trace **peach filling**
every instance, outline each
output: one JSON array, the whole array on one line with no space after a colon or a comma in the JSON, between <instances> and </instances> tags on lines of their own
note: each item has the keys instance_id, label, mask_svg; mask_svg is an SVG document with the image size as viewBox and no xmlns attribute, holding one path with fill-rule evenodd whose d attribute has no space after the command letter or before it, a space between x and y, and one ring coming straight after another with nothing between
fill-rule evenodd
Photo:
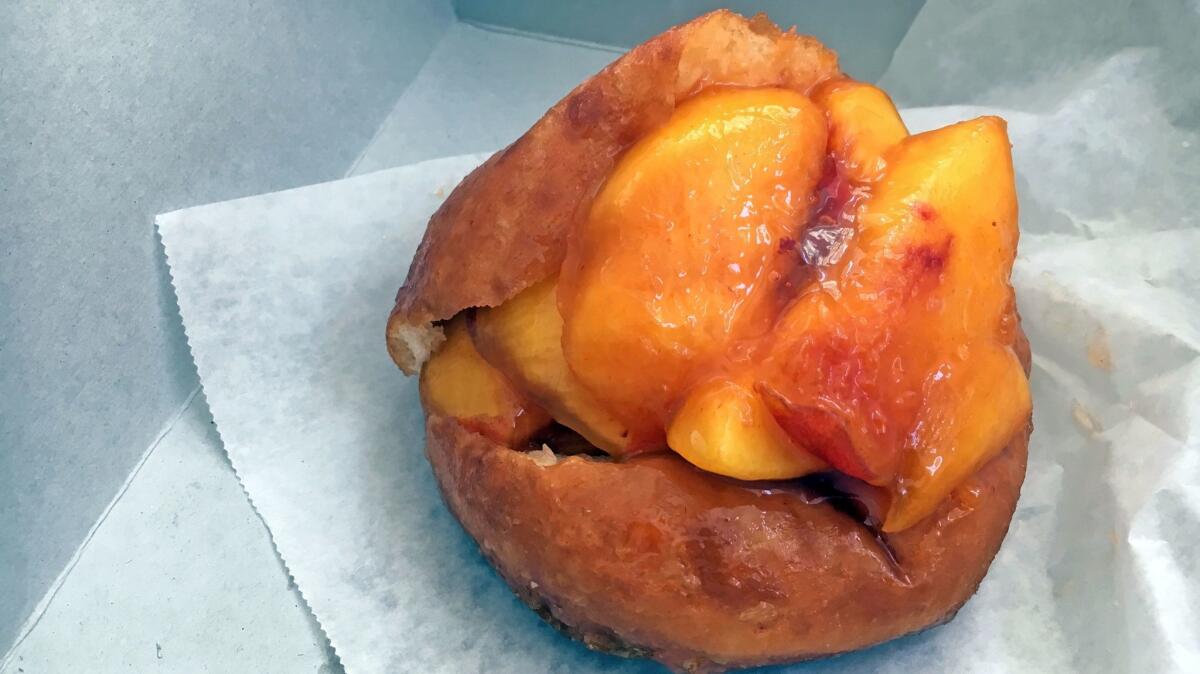
<instances>
[{"instance_id":1,"label":"peach filling","mask_svg":"<svg viewBox=\"0 0 1200 674\"><path fill-rule=\"evenodd\" d=\"M422 396L429 410L459 418L501 443L522 443L552 418L617 458L668 448L703 470L742 480L788 479L831 469L878 487L888 495L883 530L898 531L918 522L1005 445L1026 422L1031 407L1026 377L1012 347L1017 336L1014 296L1008 281L1017 245L1017 212L1009 145L1003 121L988 116L910 137L887 95L871 85L844 80L824 84L808 96L786 89L711 88L682 103L667 123L630 147L573 231L561 272L502 304L448 324L448 340L422 371Z\"/></svg>"}]
</instances>

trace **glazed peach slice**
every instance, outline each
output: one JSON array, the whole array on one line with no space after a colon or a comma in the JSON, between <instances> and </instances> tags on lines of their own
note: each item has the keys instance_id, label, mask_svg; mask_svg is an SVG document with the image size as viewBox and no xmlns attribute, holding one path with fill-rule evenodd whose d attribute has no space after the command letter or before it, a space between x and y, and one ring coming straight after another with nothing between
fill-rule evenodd
<instances>
[{"instance_id":1,"label":"glazed peach slice","mask_svg":"<svg viewBox=\"0 0 1200 674\"><path fill-rule=\"evenodd\" d=\"M693 465L710 472L745 480L788 479L827 469L827 464L796 445L777 423L758 395L748 387L731 380L718 378L694 388L672 420L668 430L667 440L669 447Z\"/></svg>"},{"instance_id":2,"label":"glazed peach slice","mask_svg":"<svg viewBox=\"0 0 1200 674\"><path fill-rule=\"evenodd\" d=\"M822 209L806 231L801 244L803 262L819 273L808 275L824 282L824 287L833 289L835 298L840 296L834 278L844 262L845 248L851 243L847 238L855 229L858 209L872 182L881 178L886 167L885 154L909 135L890 97L878 87L851 80L830 80L813 91L813 100L824 110L829 130L828 146L833 165L827 170L822 188ZM890 453L880 461L856 451L842 419L815 405L796 405L780 394L770 383L760 382L757 387L764 403L788 432L796 437L802 437L806 446L816 449L842 472L878 483L885 482L894 453ZM844 370L842 376L861 377L862 373ZM851 256L862 256L863 250L854 245ZM794 310L793 320L804 314L804 310ZM782 331L801 329L793 326Z\"/></svg>"},{"instance_id":3,"label":"glazed peach slice","mask_svg":"<svg viewBox=\"0 0 1200 674\"><path fill-rule=\"evenodd\" d=\"M628 425L663 428L673 400L682 394L696 369L726 354L732 341L768 332L779 307L780 287L794 263L779 247L784 238L795 237L808 214L825 155L826 127L823 113L806 97L789 89L711 89L681 104L668 122L629 149L592 203L588 216L574 232L560 278L559 300L564 320L563 343L567 361L580 382Z\"/></svg>"},{"instance_id":4,"label":"glazed peach slice","mask_svg":"<svg viewBox=\"0 0 1200 674\"><path fill-rule=\"evenodd\" d=\"M762 386L772 392L775 416L796 441L846 473L875 484L897 483L899 489L886 524L893 531L919 520L957 484L952 476L962 477L996 454L1029 413L1027 382L1011 347L1015 336L1014 301L1008 280L1017 244L1016 204L1009 144L1002 119L985 117L907 138L884 154L886 169L869 198L855 214L857 230L845 257L823 272L830 281L801 296L780 320ZM988 396L974 393L986 381Z\"/></svg>"},{"instance_id":5,"label":"glazed peach slice","mask_svg":"<svg viewBox=\"0 0 1200 674\"><path fill-rule=\"evenodd\" d=\"M885 169L884 153L909 135L893 103L885 92L872 85L851 80L830 80L818 87L813 94L813 101L826 112L829 130L828 146L843 175L853 181L867 182L877 180Z\"/></svg>"},{"instance_id":6,"label":"glazed peach slice","mask_svg":"<svg viewBox=\"0 0 1200 674\"><path fill-rule=\"evenodd\" d=\"M624 455L636 441L635 436L654 436L660 433L651 430L635 435L602 406L591 393L582 387L568 367L562 348L562 319L558 310L556 296L556 279L549 279L530 288L497 307L478 310L470 328L476 344L483 357L533 398L560 423L573 429L594 445L613 455Z\"/></svg>"},{"instance_id":7,"label":"glazed peach slice","mask_svg":"<svg viewBox=\"0 0 1200 674\"><path fill-rule=\"evenodd\" d=\"M437 414L458 419L463 425L498 443L511 446L524 442L535 432L551 422L548 414L509 383L505 376L486 362L477 351L468 332L464 316L458 316L444 327L446 340L427 362L420 373L419 388L424 408Z\"/></svg>"},{"instance_id":8,"label":"glazed peach slice","mask_svg":"<svg viewBox=\"0 0 1200 674\"><path fill-rule=\"evenodd\" d=\"M1018 241L1017 206L1010 149L1003 120L989 117L949 127L945 137L964 137L954 149L940 153L934 145L901 146L892 161L899 163L933 162L971 165L935 184L898 172L883 197L924 189L928 199L910 206L922 222L932 218L947 223L952 238L941 285L926 308L932 320L915 320L908 333L911 342L937 345L927 367L921 406L904 445L904 455L884 530L901 530L926 517L959 484L997 454L1028 421L1032 405L1027 377L1013 349L1018 329L1015 299L1009 280Z\"/></svg>"},{"instance_id":9,"label":"glazed peach slice","mask_svg":"<svg viewBox=\"0 0 1200 674\"><path fill-rule=\"evenodd\" d=\"M933 512L948 495L1000 451L1028 420L1032 402L1026 376L1010 349L994 344L975 344L965 355L970 364L947 376L932 375L927 382L926 399L914 427L884 526L884 531L898 531L910 527Z\"/></svg>"}]
</instances>

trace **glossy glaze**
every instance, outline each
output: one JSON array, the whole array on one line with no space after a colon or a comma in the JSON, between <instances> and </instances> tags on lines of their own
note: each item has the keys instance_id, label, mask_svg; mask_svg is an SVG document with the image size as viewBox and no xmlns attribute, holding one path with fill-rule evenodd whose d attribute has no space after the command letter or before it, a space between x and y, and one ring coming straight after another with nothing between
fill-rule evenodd
<instances>
[{"instance_id":1,"label":"glossy glaze","mask_svg":"<svg viewBox=\"0 0 1200 674\"><path fill-rule=\"evenodd\" d=\"M870 86L846 81L825 84L813 95L821 107L794 91L714 89L680 106L672 120L633 146L617 166L570 241L557 288L563 354L554 353L557 387L536 396L562 422L587 435L596 428L579 414L616 417L629 434L599 444L614 453L631 453L668 444L697 466L742 480L793 477L829 467L888 490L887 529L911 527L1001 448L1029 415L1028 384L1012 349L1017 321L1008 277L1016 247L1016 208L1007 140L1002 121L986 117L909 138L887 96ZM490 361L520 382L524 375L499 356ZM545 284L521 296L548 292ZM538 323L520 316L512 325Z\"/></svg>"},{"instance_id":2,"label":"glossy glaze","mask_svg":"<svg viewBox=\"0 0 1200 674\"><path fill-rule=\"evenodd\" d=\"M563 346L572 369L586 386L635 428L662 429L680 394L691 384L696 371L723 357L739 358L732 343L769 332L784 298L776 292L793 265L790 256L780 253L780 241L797 236L809 213L824 160L825 128L822 112L805 96L786 89L720 90L705 91L680 107L668 123L634 145L619 163L570 242L560 278L559 304L564 320Z\"/></svg>"}]
</instances>

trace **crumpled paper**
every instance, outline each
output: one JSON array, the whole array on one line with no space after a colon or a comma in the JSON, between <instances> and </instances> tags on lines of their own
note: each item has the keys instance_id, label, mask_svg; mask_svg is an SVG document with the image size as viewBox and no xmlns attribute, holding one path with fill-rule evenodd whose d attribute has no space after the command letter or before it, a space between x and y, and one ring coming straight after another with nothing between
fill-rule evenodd
<instances>
[{"instance_id":1,"label":"crumpled paper","mask_svg":"<svg viewBox=\"0 0 1200 674\"><path fill-rule=\"evenodd\" d=\"M1200 671L1200 267L1200 230L1194 203L1200 182L1195 35L1200 34L1200 8L1183 4L976 2L930 1L914 24L882 82L902 105L927 105L903 113L914 132L983 113L1009 119L1021 199L1023 239L1013 279L1033 351L1034 432L1027 481L1006 542L977 594L951 624L866 651L794 668L798 671ZM239 477L348 672L508 672L655 671L655 665L594 654L556 634L515 600L443 507L422 453L423 433L415 382L401 377L384 352L383 323L427 218L461 176L484 158L480 155L437 160L336 182L174 212L158 218L190 344L220 434Z\"/></svg>"}]
</instances>

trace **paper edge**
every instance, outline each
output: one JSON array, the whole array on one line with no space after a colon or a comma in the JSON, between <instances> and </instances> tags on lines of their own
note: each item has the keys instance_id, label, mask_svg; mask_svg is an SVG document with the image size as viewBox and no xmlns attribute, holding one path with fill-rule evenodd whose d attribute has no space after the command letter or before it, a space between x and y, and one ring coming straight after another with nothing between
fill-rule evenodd
<instances>
[{"instance_id":1,"label":"paper edge","mask_svg":"<svg viewBox=\"0 0 1200 674\"><path fill-rule=\"evenodd\" d=\"M287 558L283 553L269 524L246 486L237 463L229 452L222 436L218 418L217 403L208 397L200 364L193 349L183 308L171 261L171 253L166 234L170 228L181 226L180 219L186 212L218 205L258 199L264 196L285 194L324 185L349 181L366 180L369 176L396 171L411 171L428 164L465 162L478 166L494 153L486 151L446 156L379 170L261 194L252 195L179 209L155 215L154 224L161 241L164 259L172 291L176 296L184 337L188 352L197 371L199 383L192 397L201 392L209 405L213 426L221 445L221 450L233 471L239 487L255 515L265 528L271 547L289 580L312 617L317 628L328 644L330 651L346 672L347 664L332 635L305 593L300 580L293 573ZM448 190L444 198L448 198L453 190Z\"/></svg>"},{"instance_id":2,"label":"paper edge","mask_svg":"<svg viewBox=\"0 0 1200 674\"><path fill-rule=\"evenodd\" d=\"M163 243L164 257L168 265L167 270L171 280L172 290L176 289L175 280L170 268L170 256L166 249L166 241L163 237L164 227L169 228L179 226L177 221L186 213L222 205L231 205L241 202L251 202L267 197L288 194L317 187L350 181L364 181L372 177L377 178L380 174L410 170L423 166L442 163L452 164L456 162L469 160L473 162L472 169L476 168L499 150L489 149L481 151L470 152L426 159L411 163L377 169L372 171L342 176L307 184L270 191L240 196L227 199L169 210L155 215L154 224ZM189 354L195 356L191 352L191 345L188 341ZM452 188L446 191L446 198L451 192Z\"/></svg>"},{"instance_id":3,"label":"paper edge","mask_svg":"<svg viewBox=\"0 0 1200 674\"><path fill-rule=\"evenodd\" d=\"M188 353L196 369L199 384L193 395L202 394L210 407L213 429L221 446L221 450L233 472L239 488L255 516L265 529L272 550L279 561L290 583L313 618L314 623L322 636L329 645L330 652L341 664L342 660L338 647L295 576L287 559L280 549L271 526L261 512L243 480L241 472L233 456L229 452L223 439L216 411L205 390L204 380L200 373L200 366L192 347L186 320L183 319L183 309L171 262L171 254L163 228L164 224L171 226L171 221L176 219L178 215L192 208L203 208L198 206L178 210L155 216L154 224L163 244L163 255L172 290L180 307L180 317ZM249 199L254 196L240 198ZM292 189L302 189L306 186ZM342 663L343 671L346 666ZM228 200L237 201L241 199Z\"/></svg>"}]
</instances>

